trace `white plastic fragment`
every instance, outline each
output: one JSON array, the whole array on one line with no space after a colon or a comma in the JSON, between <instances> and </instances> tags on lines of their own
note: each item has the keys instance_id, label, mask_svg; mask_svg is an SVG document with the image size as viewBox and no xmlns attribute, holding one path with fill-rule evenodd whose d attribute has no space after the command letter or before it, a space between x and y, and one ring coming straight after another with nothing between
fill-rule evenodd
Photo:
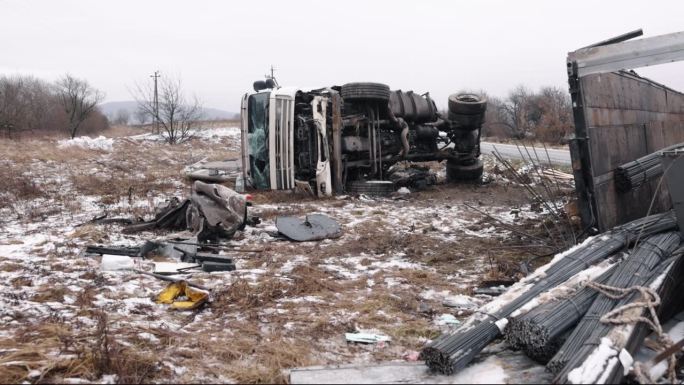
<instances>
[{"instance_id":1,"label":"white plastic fragment","mask_svg":"<svg viewBox=\"0 0 684 385\"><path fill-rule=\"evenodd\" d=\"M388 336L378 334L370 333L364 333L359 332L355 333L345 333L345 337L348 342L364 343L369 344L373 344L381 342L390 342L391 338Z\"/></svg>"},{"instance_id":2,"label":"white plastic fragment","mask_svg":"<svg viewBox=\"0 0 684 385\"><path fill-rule=\"evenodd\" d=\"M411 192L408 188L404 187L402 187L398 189L397 192L399 194L405 195L406 194L410 194Z\"/></svg>"},{"instance_id":3,"label":"white plastic fragment","mask_svg":"<svg viewBox=\"0 0 684 385\"><path fill-rule=\"evenodd\" d=\"M501 333L504 333L506 327L508 323L509 322L507 318L503 318L501 319L496 321L495 324L499 329Z\"/></svg>"},{"instance_id":4,"label":"white plastic fragment","mask_svg":"<svg viewBox=\"0 0 684 385\"><path fill-rule=\"evenodd\" d=\"M625 376L629 373L632 368L632 367L634 360L630 353L623 348L620 352L619 355L619 359L623 367L623 375Z\"/></svg>"}]
</instances>

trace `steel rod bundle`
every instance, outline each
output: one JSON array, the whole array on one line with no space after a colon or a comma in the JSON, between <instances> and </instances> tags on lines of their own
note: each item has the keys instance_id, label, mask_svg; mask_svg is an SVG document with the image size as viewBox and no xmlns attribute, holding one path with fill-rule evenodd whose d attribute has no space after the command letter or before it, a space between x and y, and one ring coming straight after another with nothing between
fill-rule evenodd
<instances>
[{"instance_id":1,"label":"steel rod bundle","mask_svg":"<svg viewBox=\"0 0 684 385\"><path fill-rule=\"evenodd\" d=\"M601 317L613 309L631 301L633 296L627 297L621 300L612 299L604 295L598 295L559 351L547 365L548 370L558 374L555 381L565 383L569 372L583 363L594 348L598 346L602 337L606 335L611 327L599 321ZM682 237L676 232L670 232L662 234L646 237L616 269L606 283L609 287L628 288L634 286L643 286L648 280L653 269L661 262L667 259L679 246Z\"/></svg>"},{"instance_id":2,"label":"steel rod bundle","mask_svg":"<svg viewBox=\"0 0 684 385\"><path fill-rule=\"evenodd\" d=\"M596 290L590 287L584 286L566 298L545 303L532 309L524 315L511 319L506 329L505 336L508 343L515 349L523 350L530 358L543 363L548 362L555 354L562 345L571 328L577 324L589 308L598 294ZM613 265L594 281L605 284L617 266Z\"/></svg>"},{"instance_id":3,"label":"steel rod bundle","mask_svg":"<svg viewBox=\"0 0 684 385\"><path fill-rule=\"evenodd\" d=\"M662 323L669 318L682 307L684 300L684 296L678 295L684 286L684 281L680 279L684 271L684 259L680 255L669 261L664 262L659 267L652 275L649 281L649 286L657 291L661 299L661 304L657 309L658 317ZM651 330L646 323L640 322L630 328L625 326L614 327L611 333L622 334L626 332L630 334L625 343L618 343L616 347L618 351L623 348L634 356L641 345L643 341ZM609 372L600 377L607 379L603 383L621 383L624 378L624 369L620 361L616 360L612 365L607 365L606 371ZM624 337L620 338L612 338L616 341L625 341Z\"/></svg>"},{"instance_id":4,"label":"steel rod bundle","mask_svg":"<svg viewBox=\"0 0 684 385\"><path fill-rule=\"evenodd\" d=\"M640 236L645 237L675 228L676 221L672 211L639 219L616 228L605 235L593 238L572 250L549 266L543 274L534 274L517 284L530 286L511 301L492 311L483 318L481 314L475 314L477 318L465 323L462 327L452 332L441 335L426 346L421 353L421 357L431 369L446 374L451 374L465 367L489 343L502 334L495 322L499 321L504 328L508 316L538 295L561 284L580 272L608 257L629 244Z\"/></svg>"},{"instance_id":5,"label":"steel rod bundle","mask_svg":"<svg viewBox=\"0 0 684 385\"><path fill-rule=\"evenodd\" d=\"M615 170L614 174L615 178L616 188L621 192L626 192L636 188L660 176L663 172L661 162L661 152L680 148L684 148L684 143L680 143L660 150L619 166Z\"/></svg>"}]
</instances>

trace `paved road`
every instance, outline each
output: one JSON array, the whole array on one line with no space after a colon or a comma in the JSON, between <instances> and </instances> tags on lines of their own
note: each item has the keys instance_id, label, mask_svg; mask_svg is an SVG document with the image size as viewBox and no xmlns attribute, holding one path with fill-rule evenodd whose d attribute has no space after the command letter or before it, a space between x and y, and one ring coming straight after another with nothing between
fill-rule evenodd
<instances>
[{"instance_id":1,"label":"paved road","mask_svg":"<svg viewBox=\"0 0 684 385\"><path fill-rule=\"evenodd\" d=\"M548 163L546 151L543 147L536 147L536 156L533 147L528 146L526 151L524 147L520 145L520 151L516 145L486 142L481 142L481 154L491 154L494 150L494 146L504 158L513 159L523 159L520 153L524 154L525 159L529 159L527 152L528 150L535 163L538 163L537 154L542 164ZM550 158L552 164L567 166L571 165L571 159L569 151L564 149L552 149L547 147L548 151L548 158Z\"/></svg>"}]
</instances>

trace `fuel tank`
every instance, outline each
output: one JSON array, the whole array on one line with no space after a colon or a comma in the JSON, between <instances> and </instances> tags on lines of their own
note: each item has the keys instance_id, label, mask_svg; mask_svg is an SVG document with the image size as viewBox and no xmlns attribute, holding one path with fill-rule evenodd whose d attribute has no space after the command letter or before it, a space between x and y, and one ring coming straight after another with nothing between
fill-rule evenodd
<instances>
[{"instance_id":1,"label":"fuel tank","mask_svg":"<svg viewBox=\"0 0 684 385\"><path fill-rule=\"evenodd\" d=\"M435 104L428 94L422 95L417 94L412 91L408 91L404 92L400 90L390 91L390 98L389 105L394 115L399 118L400 117L407 121L416 122L431 122L437 120L437 109Z\"/></svg>"}]
</instances>

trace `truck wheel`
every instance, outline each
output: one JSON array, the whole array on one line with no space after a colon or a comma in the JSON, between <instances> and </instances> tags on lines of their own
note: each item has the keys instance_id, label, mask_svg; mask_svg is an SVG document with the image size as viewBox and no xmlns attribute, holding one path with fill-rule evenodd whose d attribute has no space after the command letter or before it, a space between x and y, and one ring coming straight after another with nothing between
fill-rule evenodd
<instances>
[{"instance_id":1,"label":"truck wheel","mask_svg":"<svg viewBox=\"0 0 684 385\"><path fill-rule=\"evenodd\" d=\"M462 165L455 162L457 161L448 160L446 167L447 180L450 182L467 181L480 181L483 174L484 164L479 158L476 162L470 165Z\"/></svg>"},{"instance_id":2,"label":"truck wheel","mask_svg":"<svg viewBox=\"0 0 684 385\"><path fill-rule=\"evenodd\" d=\"M347 83L341 87L341 95L344 100L368 100L388 102L390 97L390 89L387 85L379 83L371 83L366 82L362 83Z\"/></svg>"},{"instance_id":3,"label":"truck wheel","mask_svg":"<svg viewBox=\"0 0 684 385\"><path fill-rule=\"evenodd\" d=\"M373 180L371 181L353 181L348 184L347 187L348 192L352 194L361 194L379 196L383 196L391 194L395 189L394 183L391 181Z\"/></svg>"},{"instance_id":4,"label":"truck wheel","mask_svg":"<svg viewBox=\"0 0 684 385\"><path fill-rule=\"evenodd\" d=\"M481 127L484 122L484 118L483 114L472 115L456 114L449 112L448 115L448 119L450 123L450 127L452 130L455 129L465 130L469 131Z\"/></svg>"},{"instance_id":5,"label":"truck wheel","mask_svg":"<svg viewBox=\"0 0 684 385\"><path fill-rule=\"evenodd\" d=\"M472 94L451 94L448 99L448 106L449 112L455 114L476 115L483 114L486 110L487 103L486 99L478 95Z\"/></svg>"}]
</instances>

